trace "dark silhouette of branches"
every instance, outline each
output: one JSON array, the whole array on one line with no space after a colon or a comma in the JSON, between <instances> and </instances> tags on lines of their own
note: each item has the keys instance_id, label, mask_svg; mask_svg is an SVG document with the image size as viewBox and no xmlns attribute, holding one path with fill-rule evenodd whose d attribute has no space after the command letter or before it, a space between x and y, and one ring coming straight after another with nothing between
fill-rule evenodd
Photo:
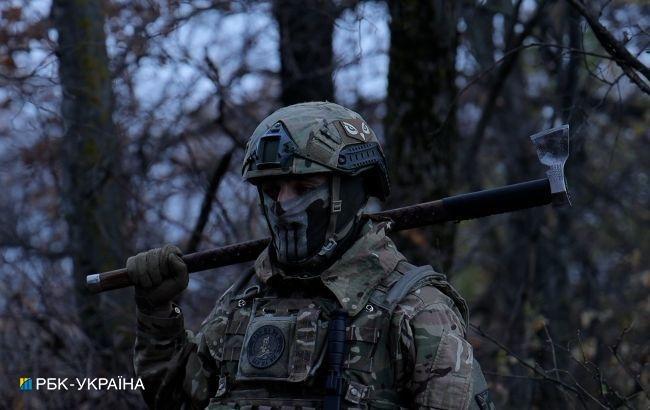
<instances>
[{"instance_id":1,"label":"dark silhouette of branches","mask_svg":"<svg viewBox=\"0 0 650 410\"><path fill-rule=\"evenodd\" d=\"M588 9L586 4L579 0L567 0L585 19L593 31L603 48L611 55L613 59L633 83L635 83L645 94L650 94L650 87L637 73L637 71L643 75L650 82L650 69L628 51L623 44L616 39L599 21Z\"/></svg>"},{"instance_id":2,"label":"dark silhouette of branches","mask_svg":"<svg viewBox=\"0 0 650 410\"><path fill-rule=\"evenodd\" d=\"M619 349L624 338L627 333L629 333L632 328L633 324L631 324L622 330L614 345L609 346L608 348L619 364L625 371L634 381L636 386L636 390L632 394L642 391L646 396L646 397L650 399L650 390L644 384L639 373L635 373L623 359L620 354Z\"/></svg>"},{"instance_id":3,"label":"dark silhouette of branches","mask_svg":"<svg viewBox=\"0 0 650 410\"><path fill-rule=\"evenodd\" d=\"M513 21L507 34L506 53L497 71L494 75L494 79L485 99L484 102L481 116L472 135L467 149L465 155L464 166L465 174L469 182L470 189L478 189L480 186L480 180L477 170L478 163L476 159L484 138L485 132L494 112L496 106L495 102L501 93L504 85L509 75L515 66L525 39L530 35L543 15L546 2L542 1L538 5L534 15L526 22L523 29L519 34L515 34L515 30L517 15L513 15Z\"/></svg>"},{"instance_id":4,"label":"dark silhouette of branches","mask_svg":"<svg viewBox=\"0 0 650 410\"><path fill-rule=\"evenodd\" d=\"M548 208L454 224L455 239L434 242L431 229L411 231L412 248L398 246L412 262L437 263L435 247L448 247L454 257L449 277L470 305L474 322L483 326L471 340L498 408L649 408L647 291L650 287L648 189L647 91L648 87L646 5L638 1L556 1L490 0L455 2L320 0L309 11L297 0L170 2L166 0L84 0L78 4L99 4L106 20L86 19L71 40L66 30L85 10L56 14L26 0L0 3L0 383L0 396L10 408L142 408L139 392L95 392L48 395L25 394L16 389L14 375L59 376L125 376L132 373L128 352L135 325L131 307L117 298L89 299L107 325L106 345L87 332L75 301L75 264L66 222L90 226L100 218L116 220L100 228L97 238L120 224L124 239L110 242L125 247L125 255L106 263L106 270L120 267L127 255L172 241L192 250L260 237L267 234L254 189L238 179L235 171L248 137L260 120L283 104L283 90L296 99L329 98L361 113L384 143L387 158L404 153L388 165L403 176L393 179L395 206L437 198L436 187L460 194L472 185L499 185L543 175L525 135L561 122L571 123L571 155L565 168L574 206L560 210ZM92 113L94 100L110 108L93 123L79 117L80 146L96 141L99 148L79 151L78 158L96 157L104 171L108 160L120 159L122 172L92 174L65 166L61 150L72 142L61 105L78 108L77 114ZM236 267L195 276L182 301L187 327L195 330L220 294L241 271ZM65 209L64 192L75 187L80 198L103 198L80 213ZM85 81L61 75L58 68L96 60L97 66L77 72L90 80L102 73L102 81ZM107 54L99 59L73 58L77 46L94 50L105 46ZM94 252L111 253L111 244L79 242ZM109 182L124 193L101 195ZM400 65L390 90L390 66ZM453 161L453 172L432 178ZM399 5L410 5L409 14L397 14ZM70 177L89 179L70 186ZM454 150L445 150L443 134ZM52 5L70 4L71 0L57 0ZM105 92L90 92L99 84Z\"/></svg>"},{"instance_id":5,"label":"dark silhouette of branches","mask_svg":"<svg viewBox=\"0 0 650 410\"><path fill-rule=\"evenodd\" d=\"M581 384L574 380L572 384L563 381L559 376L560 373L571 375L567 371L556 368L549 369L545 369L535 361L521 357L515 353L508 347L494 337L485 332L481 327L470 324L470 328L478 334L495 345L509 356L513 358L522 366L530 370L536 377L530 378L533 380L551 382L559 388L575 394L580 399L589 399L592 404L602 408L609 408L606 404L602 402L588 391Z\"/></svg>"},{"instance_id":6,"label":"dark silhouette of branches","mask_svg":"<svg viewBox=\"0 0 650 410\"><path fill-rule=\"evenodd\" d=\"M520 356L505 344L476 325L470 323L470 328L481 337L487 340L516 361L520 365L532 372L533 376L519 375L510 375L491 372L486 372L501 377L511 377L541 382L549 382L564 393L573 393L586 409L595 406L599 408L618 408L622 406L632 409L630 401L642 391L648 397L648 389L642 385L639 374L634 373L618 354L618 349L624 337L631 330L631 325L623 329L614 345L608 347L610 351L616 359L619 365L635 383L634 391L626 395L620 394L605 378L600 368L586 357L582 341L578 331L578 347L582 358L576 358L568 347L558 346L553 340L547 325L543 323L544 336L552 355L552 368L544 368L534 359ZM566 353L572 362L574 362L582 369L593 377L597 392L591 391L579 381L577 375L568 368L561 368L558 362L558 357L556 353L556 347Z\"/></svg>"},{"instance_id":7,"label":"dark silhouette of branches","mask_svg":"<svg viewBox=\"0 0 650 410\"><path fill-rule=\"evenodd\" d=\"M216 193L220 184L230 165L234 149L234 147L224 155L215 167L210 177L209 182L202 201L200 213L197 219L193 230L186 246L183 253L192 253L197 251L199 245L212 208Z\"/></svg>"}]
</instances>

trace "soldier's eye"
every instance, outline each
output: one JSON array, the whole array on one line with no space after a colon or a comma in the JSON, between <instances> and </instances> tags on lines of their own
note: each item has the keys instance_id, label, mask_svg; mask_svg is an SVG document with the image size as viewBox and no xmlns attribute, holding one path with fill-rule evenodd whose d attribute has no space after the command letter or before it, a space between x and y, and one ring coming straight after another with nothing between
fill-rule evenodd
<instances>
[{"instance_id":1,"label":"soldier's eye","mask_svg":"<svg viewBox=\"0 0 650 410\"><path fill-rule=\"evenodd\" d=\"M295 188L296 194L301 195L302 195L310 191L314 187L307 185L300 185Z\"/></svg>"},{"instance_id":2,"label":"soldier's eye","mask_svg":"<svg viewBox=\"0 0 650 410\"><path fill-rule=\"evenodd\" d=\"M300 195L304 194L322 185L322 181L305 181L305 182L298 184L295 188L296 194Z\"/></svg>"},{"instance_id":3,"label":"soldier's eye","mask_svg":"<svg viewBox=\"0 0 650 410\"><path fill-rule=\"evenodd\" d=\"M263 185L262 186L262 191L273 200L276 200L279 194L280 190L280 186L276 184L265 184Z\"/></svg>"}]
</instances>

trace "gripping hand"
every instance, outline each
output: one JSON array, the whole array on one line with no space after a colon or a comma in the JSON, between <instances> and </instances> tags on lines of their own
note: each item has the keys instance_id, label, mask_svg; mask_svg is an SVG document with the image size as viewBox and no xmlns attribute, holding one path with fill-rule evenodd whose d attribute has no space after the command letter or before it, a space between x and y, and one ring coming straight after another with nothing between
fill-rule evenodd
<instances>
[{"instance_id":1,"label":"gripping hand","mask_svg":"<svg viewBox=\"0 0 650 410\"><path fill-rule=\"evenodd\" d=\"M135 297L138 308L142 310L162 310L169 307L171 301L187 287L189 279L187 267L181 257L182 253L178 247L168 244L161 248L155 248L128 258L126 265L128 275L135 287Z\"/></svg>"}]
</instances>

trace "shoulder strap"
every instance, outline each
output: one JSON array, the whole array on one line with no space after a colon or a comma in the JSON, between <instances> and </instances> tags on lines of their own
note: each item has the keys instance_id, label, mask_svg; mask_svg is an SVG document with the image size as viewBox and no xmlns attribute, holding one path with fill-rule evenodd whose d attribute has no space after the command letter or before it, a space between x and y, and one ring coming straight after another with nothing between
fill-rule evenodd
<instances>
[{"instance_id":1,"label":"shoulder strap","mask_svg":"<svg viewBox=\"0 0 650 410\"><path fill-rule=\"evenodd\" d=\"M418 285L423 282L431 279L446 280L445 275L437 272L429 265L414 267L410 269L389 288L387 292L377 289L373 292L370 298L371 302L380 306L392 313L398 303L412 290Z\"/></svg>"},{"instance_id":2,"label":"shoulder strap","mask_svg":"<svg viewBox=\"0 0 650 410\"><path fill-rule=\"evenodd\" d=\"M404 274L389 290L386 297L386 302L393 307L421 282L429 278L433 278L445 280L447 278L442 274L434 271L434 269L429 265L425 265L423 266L415 267Z\"/></svg>"},{"instance_id":3,"label":"shoulder strap","mask_svg":"<svg viewBox=\"0 0 650 410\"><path fill-rule=\"evenodd\" d=\"M217 303L222 302L229 303L230 300L240 298L243 296L240 293L246 284L250 282L252 278L256 277L254 268L252 267L244 272L233 284L232 286L225 291L219 299ZM248 291L248 288L244 292L245 295Z\"/></svg>"},{"instance_id":4,"label":"shoulder strap","mask_svg":"<svg viewBox=\"0 0 650 410\"><path fill-rule=\"evenodd\" d=\"M228 307L233 299L237 298L237 294L251 279L254 275L254 270L252 267L243 272L237 279L217 300L210 314L207 316L205 318L201 324L201 327L212 321L215 314L222 306Z\"/></svg>"}]
</instances>

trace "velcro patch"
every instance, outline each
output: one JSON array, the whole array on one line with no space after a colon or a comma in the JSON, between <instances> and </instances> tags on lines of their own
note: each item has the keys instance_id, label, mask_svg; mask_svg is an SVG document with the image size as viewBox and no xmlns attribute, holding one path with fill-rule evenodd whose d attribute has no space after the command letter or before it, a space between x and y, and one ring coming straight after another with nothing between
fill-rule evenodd
<instances>
[{"instance_id":1,"label":"velcro patch","mask_svg":"<svg viewBox=\"0 0 650 410\"><path fill-rule=\"evenodd\" d=\"M367 398L368 396L369 387L360 383L355 382L350 380L345 396L345 400L357 404L359 404Z\"/></svg>"},{"instance_id":2,"label":"velcro patch","mask_svg":"<svg viewBox=\"0 0 650 410\"><path fill-rule=\"evenodd\" d=\"M263 369L270 367L281 357L285 347L285 341L282 332L278 327L271 325L264 325L257 329L251 336L248 343L248 360L252 367Z\"/></svg>"},{"instance_id":3,"label":"velcro patch","mask_svg":"<svg viewBox=\"0 0 650 410\"><path fill-rule=\"evenodd\" d=\"M370 140L372 133L370 129L364 120L358 119L351 119L347 120L341 120L337 122L340 128L348 137L353 138L357 140L365 142Z\"/></svg>"},{"instance_id":4,"label":"velcro patch","mask_svg":"<svg viewBox=\"0 0 650 410\"><path fill-rule=\"evenodd\" d=\"M479 408L482 410L492 410L496 409L492 401L489 393L489 389L487 389L475 395L475 399L477 403Z\"/></svg>"}]
</instances>

